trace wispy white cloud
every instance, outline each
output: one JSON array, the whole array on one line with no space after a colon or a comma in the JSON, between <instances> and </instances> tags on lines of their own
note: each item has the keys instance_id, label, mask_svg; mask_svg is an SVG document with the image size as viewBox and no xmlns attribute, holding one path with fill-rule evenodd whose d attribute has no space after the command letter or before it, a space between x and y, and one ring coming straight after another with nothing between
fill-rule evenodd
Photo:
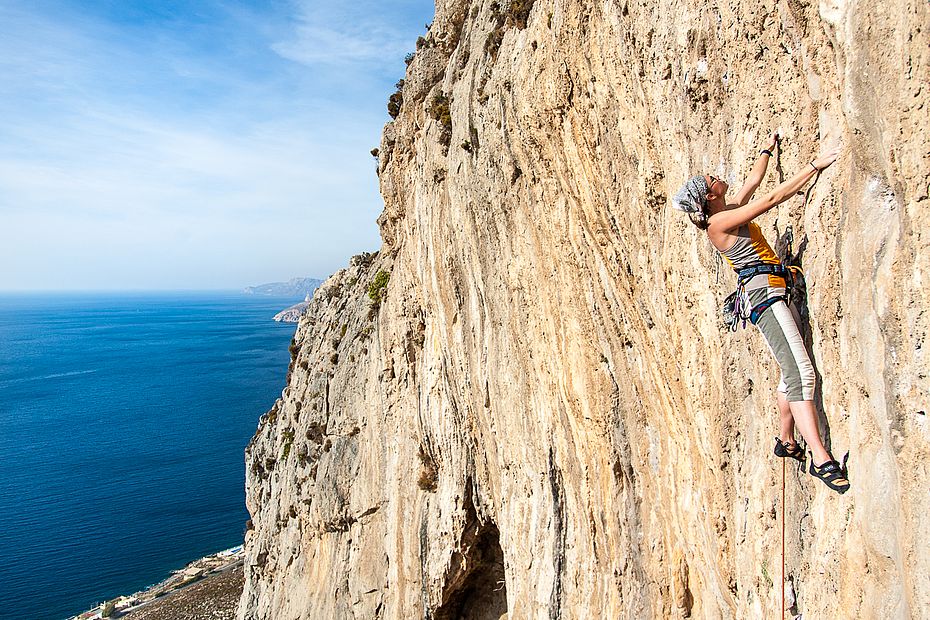
<instances>
[{"instance_id":1,"label":"wispy white cloud","mask_svg":"<svg viewBox=\"0 0 930 620\"><path fill-rule=\"evenodd\" d=\"M432 14L427 0L406 0L402 19L392 15L390 2L364 16L307 3L292 6L294 13L267 15L248 5L213 5L214 14L191 25L182 14L166 24L84 12L81 5L49 1L62 10L0 8L0 113L6 121L0 125L0 264L0 289L57 288L235 287L255 281L303 275L325 275L343 264L349 254L378 245L375 219L381 208L370 150L378 141L389 87L403 67L402 56Z\"/></svg>"},{"instance_id":2,"label":"wispy white cloud","mask_svg":"<svg viewBox=\"0 0 930 620\"><path fill-rule=\"evenodd\" d=\"M309 66L354 64L380 68L386 63L395 62L413 48L410 19L392 19L396 6L380 2L352 2L338 3L315 0L305 0L295 3L297 11L292 32L284 39L274 44L272 48L283 57Z\"/></svg>"}]
</instances>

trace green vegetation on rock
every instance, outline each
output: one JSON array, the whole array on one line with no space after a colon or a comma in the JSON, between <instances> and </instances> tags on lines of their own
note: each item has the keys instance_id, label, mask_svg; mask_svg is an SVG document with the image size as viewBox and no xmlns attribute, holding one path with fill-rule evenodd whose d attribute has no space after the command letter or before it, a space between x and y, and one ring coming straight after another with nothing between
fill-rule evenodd
<instances>
[{"instance_id":1,"label":"green vegetation on rock","mask_svg":"<svg viewBox=\"0 0 930 620\"><path fill-rule=\"evenodd\" d=\"M376 307L383 301L390 276L388 272L381 270L376 275L374 279L371 283L368 290L368 295L372 302L372 305Z\"/></svg>"}]
</instances>

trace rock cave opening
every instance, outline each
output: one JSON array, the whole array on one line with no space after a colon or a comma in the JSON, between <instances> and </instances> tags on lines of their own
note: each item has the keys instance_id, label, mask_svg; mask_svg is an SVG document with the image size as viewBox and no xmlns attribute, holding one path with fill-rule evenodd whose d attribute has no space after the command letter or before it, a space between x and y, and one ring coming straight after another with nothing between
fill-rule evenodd
<instances>
[{"instance_id":1,"label":"rock cave opening","mask_svg":"<svg viewBox=\"0 0 930 620\"><path fill-rule=\"evenodd\" d=\"M500 533L496 524L491 520L479 522L472 498L469 484L465 503L467 512L466 526L463 531L460 547L453 555L446 577L443 593L443 602L431 616L436 620L497 620L508 611L507 606L506 579L503 551L500 544Z\"/></svg>"}]
</instances>

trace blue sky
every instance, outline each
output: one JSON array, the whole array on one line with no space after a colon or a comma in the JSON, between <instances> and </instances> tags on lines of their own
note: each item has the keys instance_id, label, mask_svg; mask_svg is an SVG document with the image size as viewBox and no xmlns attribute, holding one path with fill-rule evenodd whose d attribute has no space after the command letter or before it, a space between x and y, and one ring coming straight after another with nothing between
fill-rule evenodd
<instances>
[{"instance_id":1,"label":"blue sky","mask_svg":"<svg viewBox=\"0 0 930 620\"><path fill-rule=\"evenodd\" d=\"M406 69L403 60L434 15L432 0L358 0L351 2L288 0L261 2L152 0L0 1L0 253L0 290L81 290L234 288L299 276L324 277L344 265L351 254L378 249L380 241L375 221L382 208L371 150L379 144L388 97Z\"/></svg>"}]
</instances>

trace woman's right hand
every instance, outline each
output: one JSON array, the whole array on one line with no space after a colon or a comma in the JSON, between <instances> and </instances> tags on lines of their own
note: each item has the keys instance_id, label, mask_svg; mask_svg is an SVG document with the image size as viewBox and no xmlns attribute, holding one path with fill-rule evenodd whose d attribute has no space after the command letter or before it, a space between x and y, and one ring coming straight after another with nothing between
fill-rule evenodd
<instances>
[{"instance_id":1,"label":"woman's right hand","mask_svg":"<svg viewBox=\"0 0 930 620\"><path fill-rule=\"evenodd\" d=\"M771 133L767 139L763 144L763 149L768 150L773 152L780 138L778 131L776 130Z\"/></svg>"},{"instance_id":2,"label":"woman's right hand","mask_svg":"<svg viewBox=\"0 0 930 620\"><path fill-rule=\"evenodd\" d=\"M818 170L823 170L835 162L841 150L840 146L824 152L816 159L811 162Z\"/></svg>"}]
</instances>

